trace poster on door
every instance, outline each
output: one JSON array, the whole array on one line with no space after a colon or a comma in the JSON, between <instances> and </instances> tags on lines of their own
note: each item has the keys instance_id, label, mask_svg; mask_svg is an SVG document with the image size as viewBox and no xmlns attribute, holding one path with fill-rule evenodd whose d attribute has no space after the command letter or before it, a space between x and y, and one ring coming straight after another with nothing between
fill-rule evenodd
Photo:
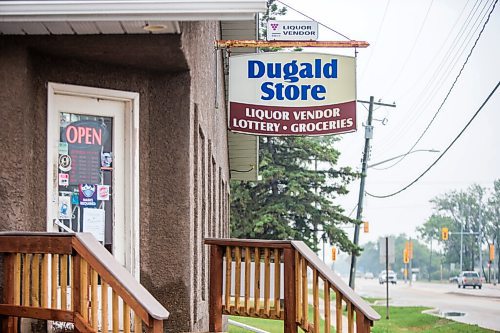
<instances>
[{"instance_id":1,"label":"poster on door","mask_svg":"<svg viewBox=\"0 0 500 333\"><path fill-rule=\"evenodd\" d=\"M72 210L71 197L69 196L59 196L58 205L58 210L59 214L58 218L63 220L66 219L72 219Z\"/></svg>"},{"instance_id":2,"label":"poster on door","mask_svg":"<svg viewBox=\"0 0 500 333\"><path fill-rule=\"evenodd\" d=\"M80 184L79 187L79 205L82 207L96 207L97 205L97 185L89 184Z\"/></svg>"},{"instance_id":3,"label":"poster on door","mask_svg":"<svg viewBox=\"0 0 500 333\"><path fill-rule=\"evenodd\" d=\"M92 234L99 242L104 242L105 227L105 209L99 209L83 208L83 232L88 232Z\"/></svg>"},{"instance_id":4,"label":"poster on door","mask_svg":"<svg viewBox=\"0 0 500 333\"><path fill-rule=\"evenodd\" d=\"M110 186L108 185L97 185L97 200L102 201L108 201L110 197Z\"/></svg>"}]
</instances>

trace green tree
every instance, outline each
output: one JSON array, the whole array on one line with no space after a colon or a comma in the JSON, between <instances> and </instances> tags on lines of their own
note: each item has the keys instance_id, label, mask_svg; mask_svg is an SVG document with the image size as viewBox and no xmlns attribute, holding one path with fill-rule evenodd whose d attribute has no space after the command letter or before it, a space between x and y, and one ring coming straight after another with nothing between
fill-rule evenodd
<instances>
[{"instance_id":1,"label":"green tree","mask_svg":"<svg viewBox=\"0 0 500 333\"><path fill-rule=\"evenodd\" d=\"M454 263L459 261L460 242L458 237L449 237L446 241L442 239L442 228L444 227L448 228L449 232L455 232L460 231L460 227L451 217L433 214L423 225L417 228L420 239L429 243L429 264L427 265L427 270L428 278L431 279L434 272L444 263ZM448 255L444 257L433 249L432 245L437 243L443 250Z\"/></svg>"},{"instance_id":2,"label":"green tree","mask_svg":"<svg viewBox=\"0 0 500 333\"><path fill-rule=\"evenodd\" d=\"M262 137L260 141L260 163L259 167L262 180L257 182L231 182L232 195L231 210L231 236L239 238L280 239L299 239L305 241L312 249L317 250L318 240L317 233L321 231L321 238L339 246L343 251L357 250L349 239L345 231L341 229L343 224L355 222L343 214L344 210L333 202L339 196L347 193L346 185L357 176L349 167L335 168L340 153L333 147L338 138L330 136L321 138L293 137Z\"/></svg>"},{"instance_id":3,"label":"green tree","mask_svg":"<svg viewBox=\"0 0 500 333\"><path fill-rule=\"evenodd\" d=\"M500 179L494 181L493 188L492 192L490 196L487 200L487 205L485 211L485 218L486 222L485 229L485 238L488 245L493 244L495 247L495 259L497 266L497 272L500 272ZM489 259L489 248L486 255Z\"/></svg>"},{"instance_id":4,"label":"green tree","mask_svg":"<svg viewBox=\"0 0 500 333\"><path fill-rule=\"evenodd\" d=\"M281 16L285 15L287 11L287 7L281 6L281 7L278 5L276 0L268 0L267 3L267 9L265 13L260 17L259 22L259 27L260 39L261 39L267 35L267 22L270 20L274 20L277 16Z\"/></svg>"},{"instance_id":5,"label":"green tree","mask_svg":"<svg viewBox=\"0 0 500 333\"><path fill-rule=\"evenodd\" d=\"M377 274L385 269L385 264L380 262L379 244L381 240L384 241L384 238L379 238L379 242L369 242L363 245L363 252L359 258L358 263L359 270L363 272L371 272ZM421 277L426 276L430 273L430 265L429 267L430 252L428 247L417 239L412 239L413 245L413 251L412 268L419 269L420 271ZM398 275L398 280L403 280L403 271L405 267L403 260L403 251L408 241L410 240L409 236L405 234L394 236L394 240L395 262L389 265L389 269L394 270ZM440 260L439 255L434 254L431 266L438 267Z\"/></svg>"},{"instance_id":6,"label":"green tree","mask_svg":"<svg viewBox=\"0 0 500 333\"><path fill-rule=\"evenodd\" d=\"M440 243L444 242L442 239L442 228L445 227L449 229L449 231L457 231L453 229L457 226L454 225L454 220L450 217L433 214L423 225L417 228L417 232L419 233L421 239L426 240L424 241L436 240ZM444 244L449 243L448 241Z\"/></svg>"},{"instance_id":7,"label":"green tree","mask_svg":"<svg viewBox=\"0 0 500 333\"><path fill-rule=\"evenodd\" d=\"M471 270L475 269L479 258L479 245L481 245L483 259L483 263L488 260L488 251L485 245L498 244L500 229L499 215L500 205L500 180L495 180L492 192L476 184L463 191L452 191L436 197L431 200L434 205L435 213L419 230L421 237L428 239L444 226L448 227L450 232L455 233L450 236L448 241L442 242L445 252L445 263L460 263L460 232L464 230L463 241L463 269ZM477 233L481 230L481 239ZM480 269L484 271L484 265L481 265Z\"/></svg>"},{"instance_id":8,"label":"green tree","mask_svg":"<svg viewBox=\"0 0 500 333\"><path fill-rule=\"evenodd\" d=\"M474 205L475 199L470 191L453 191L436 197L430 201L434 204L434 208L440 216L451 218L453 222L449 229L450 232L474 232L478 230L478 222L473 218L475 209ZM463 265L462 269L474 270L474 261L477 250L477 244L476 237L471 234L463 234ZM446 249L446 262L453 263L460 263L460 240L461 238L459 234L451 234L449 238L449 244Z\"/></svg>"}]
</instances>

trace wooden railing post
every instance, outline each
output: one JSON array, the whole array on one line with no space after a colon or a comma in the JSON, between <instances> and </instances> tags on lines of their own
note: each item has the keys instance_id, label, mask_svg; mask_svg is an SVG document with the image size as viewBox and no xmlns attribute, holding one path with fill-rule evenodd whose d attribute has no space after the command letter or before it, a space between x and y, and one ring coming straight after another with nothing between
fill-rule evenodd
<instances>
[{"instance_id":1,"label":"wooden railing post","mask_svg":"<svg viewBox=\"0 0 500 333\"><path fill-rule=\"evenodd\" d=\"M15 275L15 271L14 267L16 258L16 254L4 254L3 270L4 278L3 285L4 289L3 292L3 302L10 305L14 305L15 303L14 285ZM5 317L0 317L1 325L2 332L17 333L17 326L18 319L15 317L11 317L7 316Z\"/></svg>"},{"instance_id":2,"label":"wooden railing post","mask_svg":"<svg viewBox=\"0 0 500 333\"><path fill-rule=\"evenodd\" d=\"M72 273L73 277L72 292L72 300L73 310L75 314L82 315L81 302L81 278L80 280L81 274L81 257L76 252L73 254L73 258Z\"/></svg>"},{"instance_id":3,"label":"wooden railing post","mask_svg":"<svg viewBox=\"0 0 500 333\"><path fill-rule=\"evenodd\" d=\"M210 245L210 284L209 307L209 328L210 332L222 332L222 302L223 280L223 247L218 245ZM227 265L231 265L230 261Z\"/></svg>"},{"instance_id":4,"label":"wooden railing post","mask_svg":"<svg viewBox=\"0 0 500 333\"><path fill-rule=\"evenodd\" d=\"M155 320L151 318L150 321L149 327L147 330L148 333L163 333L163 321L161 320Z\"/></svg>"},{"instance_id":5,"label":"wooden railing post","mask_svg":"<svg viewBox=\"0 0 500 333\"><path fill-rule=\"evenodd\" d=\"M371 324L369 319L360 311L356 309L356 329L357 333L370 333L371 329Z\"/></svg>"},{"instance_id":6,"label":"wooden railing post","mask_svg":"<svg viewBox=\"0 0 500 333\"><path fill-rule=\"evenodd\" d=\"M284 333L297 332L298 327L296 319L297 314L296 293L296 275L295 254L295 250L291 248L285 248L284 251L284 308Z\"/></svg>"}]
</instances>

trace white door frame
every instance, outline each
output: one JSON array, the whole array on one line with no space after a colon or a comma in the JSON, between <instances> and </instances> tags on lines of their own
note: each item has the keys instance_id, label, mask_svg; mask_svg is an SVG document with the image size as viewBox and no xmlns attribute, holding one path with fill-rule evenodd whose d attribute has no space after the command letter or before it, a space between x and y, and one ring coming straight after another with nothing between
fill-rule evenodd
<instances>
[{"instance_id":1,"label":"white door frame","mask_svg":"<svg viewBox=\"0 0 500 333\"><path fill-rule=\"evenodd\" d=\"M125 199L125 231L130 240L126 249L126 266L130 267L131 272L138 281L140 276L140 255L139 251L140 245L139 202L139 93L90 87L48 82L47 128L47 185L46 189L47 201L47 231L53 231L53 217L57 216L52 203L57 200L58 193L53 189L57 187L57 180L58 166L53 163L52 158L59 148L53 143L58 142L59 129L58 114L54 104L54 98L55 94L105 99L124 102L126 106L124 137L125 141Z\"/></svg>"}]
</instances>

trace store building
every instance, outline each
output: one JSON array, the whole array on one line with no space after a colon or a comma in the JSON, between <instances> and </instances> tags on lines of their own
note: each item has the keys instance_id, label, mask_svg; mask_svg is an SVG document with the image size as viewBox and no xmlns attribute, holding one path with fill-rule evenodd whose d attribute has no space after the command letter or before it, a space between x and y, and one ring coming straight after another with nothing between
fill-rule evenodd
<instances>
[{"instance_id":1,"label":"store building","mask_svg":"<svg viewBox=\"0 0 500 333\"><path fill-rule=\"evenodd\" d=\"M92 232L113 254L171 313L166 328L172 332L204 331L208 330L208 253L202 242L204 237L223 237L229 234L229 178L257 179L257 140L251 136L228 134L223 54L213 48L215 39L254 39L256 35L255 13L265 11L265 0L205 1L0 1L0 201L0 231L61 231L65 229ZM243 174L229 170L250 170Z\"/></svg>"}]
</instances>

